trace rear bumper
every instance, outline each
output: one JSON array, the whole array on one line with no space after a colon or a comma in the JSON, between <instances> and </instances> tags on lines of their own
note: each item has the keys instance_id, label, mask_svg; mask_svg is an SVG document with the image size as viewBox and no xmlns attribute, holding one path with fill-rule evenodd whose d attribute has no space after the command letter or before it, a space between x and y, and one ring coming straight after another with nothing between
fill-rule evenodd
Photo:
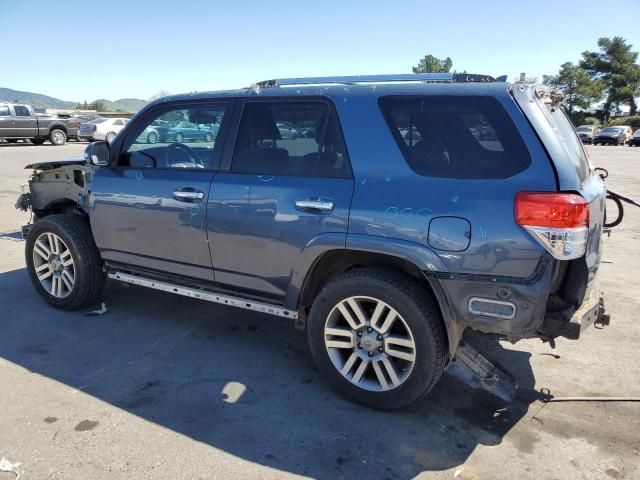
<instances>
[{"instance_id":1,"label":"rear bumper","mask_svg":"<svg viewBox=\"0 0 640 480\"><path fill-rule=\"evenodd\" d=\"M561 311L552 311L548 309L549 296L554 287L554 279L559 271L559 262L547 257L542 261L533 277L529 279L490 277L479 275L438 274L431 272L425 274L432 282L437 281L446 297L446 310L451 312L452 320L464 327L468 327L481 332L497 334L513 340L528 338L550 339L561 336L571 339L578 339L584 330L595 322L602 321L605 315L601 291L597 278L592 279L587 286L582 303L577 311L573 306Z\"/></svg>"},{"instance_id":2,"label":"rear bumper","mask_svg":"<svg viewBox=\"0 0 640 480\"><path fill-rule=\"evenodd\" d=\"M603 295L597 283L590 291L589 297L584 301L578 310L571 308L564 311L546 315L542 324L541 333L548 338L562 337L575 340L579 339L583 332L592 325L597 322L608 325L609 318L605 311Z\"/></svg>"}]
</instances>

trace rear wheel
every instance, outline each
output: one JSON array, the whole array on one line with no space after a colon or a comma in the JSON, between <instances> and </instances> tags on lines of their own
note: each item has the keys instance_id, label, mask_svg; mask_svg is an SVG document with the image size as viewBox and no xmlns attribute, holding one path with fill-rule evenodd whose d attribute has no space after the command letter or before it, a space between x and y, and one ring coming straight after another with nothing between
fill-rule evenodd
<instances>
[{"instance_id":1,"label":"rear wheel","mask_svg":"<svg viewBox=\"0 0 640 480\"><path fill-rule=\"evenodd\" d=\"M52 144L53 145L60 146L65 144L66 142L67 137L64 131L59 129L55 129L50 132L50 134L49 139Z\"/></svg>"},{"instance_id":2,"label":"rear wheel","mask_svg":"<svg viewBox=\"0 0 640 480\"><path fill-rule=\"evenodd\" d=\"M31 281L37 292L50 304L58 308L72 310L86 307L96 302L102 290L105 278L99 253L95 244L87 220L75 214L49 215L35 223L28 234L25 251L27 267Z\"/></svg>"},{"instance_id":3,"label":"rear wheel","mask_svg":"<svg viewBox=\"0 0 640 480\"><path fill-rule=\"evenodd\" d=\"M155 132L150 132L147 137L147 143L151 144L155 144L158 140L158 134Z\"/></svg>"},{"instance_id":4,"label":"rear wheel","mask_svg":"<svg viewBox=\"0 0 640 480\"><path fill-rule=\"evenodd\" d=\"M206 143L211 143L213 139L212 135L210 133L206 133L208 134L205 134L204 139Z\"/></svg>"},{"instance_id":5,"label":"rear wheel","mask_svg":"<svg viewBox=\"0 0 640 480\"><path fill-rule=\"evenodd\" d=\"M391 271L371 269L357 269L340 276L324 287L313 303L308 320L307 333L312 355L316 364L331 386L354 401L371 408L390 409L403 407L418 401L430 391L442 374L446 359L445 335L438 311L429 294L409 277Z\"/></svg>"},{"instance_id":6,"label":"rear wheel","mask_svg":"<svg viewBox=\"0 0 640 480\"><path fill-rule=\"evenodd\" d=\"M184 138L183 134L179 133L178 132L175 136L175 142L178 143L182 143L184 139Z\"/></svg>"}]
</instances>

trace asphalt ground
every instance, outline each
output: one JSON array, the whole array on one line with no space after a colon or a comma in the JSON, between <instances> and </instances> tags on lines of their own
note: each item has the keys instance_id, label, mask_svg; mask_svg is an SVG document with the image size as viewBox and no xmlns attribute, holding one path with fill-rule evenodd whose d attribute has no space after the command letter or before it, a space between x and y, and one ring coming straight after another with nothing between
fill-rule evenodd
<instances>
[{"instance_id":1,"label":"asphalt ground","mask_svg":"<svg viewBox=\"0 0 640 480\"><path fill-rule=\"evenodd\" d=\"M0 480L21 479L98 479L321 478L573 479L640 478L640 404L590 402L542 403L541 388L557 396L640 396L640 301L636 290L640 282L640 209L628 209L623 223L604 242L604 256L600 274L612 323L605 329L592 328L578 341L559 339L555 350L535 339L512 344L479 338L482 348L516 375L520 387L516 403L507 404L445 375L426 400L414 408L393 412L372 411L343 400L330 390L313 367L304 334L293 329L290 321L109 281L103 297L109 312L88 318L83 312L62 312L47 306L33 290L26 272L20 226L28 222L30 215L14 210L14 203L30 172L23 167L29 162L80 155L85 145L72 143L61 147L0 143L0 398ZM594 164L609 169L608 187L640 199L640 147L587 147Z\"/></svg>"}]
</instances>

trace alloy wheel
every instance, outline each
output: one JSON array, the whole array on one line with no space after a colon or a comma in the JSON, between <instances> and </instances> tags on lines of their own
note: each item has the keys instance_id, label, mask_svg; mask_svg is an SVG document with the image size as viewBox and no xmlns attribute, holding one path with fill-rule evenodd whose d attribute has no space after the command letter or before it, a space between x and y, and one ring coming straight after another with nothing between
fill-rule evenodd
<instances>
[{"instance_id":1,"label":"alloy wheel","mask_svg":"<svg viewBox=\"0 0 640 480\"><path fill-rule=\"evenodd\" d=\"M74 260L70 250L61 238L56 234L49 232L44 232L35 241L33 249L33 261L35 273L42 286L48 293L57 298L63 298L70 294L73 289L75 281L75 275Z\"/></svg>"},{"instance_id":2,"label":"alloy wheel","mask_svg":"<svg viewBox=\"0 0 640 480\"><path fill-rule=\"evenodd\" d=\"M414 337L408 325L399 313L385 302L371 297L355 296L340 301L331 311L325 323L324 334L325 347L334 366L343 377L353 384L366 390L379 392L393 390L402 384L410 375L415 364L416 348Z\"/></svg>"}]
</instances>

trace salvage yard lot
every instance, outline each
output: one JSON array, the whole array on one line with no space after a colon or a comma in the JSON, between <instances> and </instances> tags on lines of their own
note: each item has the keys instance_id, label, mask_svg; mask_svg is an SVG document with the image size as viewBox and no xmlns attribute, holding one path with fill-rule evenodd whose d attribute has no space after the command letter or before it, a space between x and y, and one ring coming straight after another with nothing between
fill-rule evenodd
<instances>
[{"instance_id":1,"label":"salvage yard lot","mask_svg":"<svg viewBox=\"0 0 640 480\"><path fill-rule=\"evenodd\" d=\"M0 466L22 472L21 479L182 478L282 478L295 476L317 478L416 478L503 479L523 478L552 479L640 478L640 403L542 403L539 391L546 388L555 396L640 396L640 301L637 288L640 283L640 209L629 207L624 221L604 242L604 260L600 273L612 325L604 329L591 328L577 343L559 338L556 350L535 340L513 344L483 340L481 348L516 374L520 388L517 402L508 405L445 376L426 400L413 409L394 412L370 411L341 399L326 387L312 365L304 334L293 329L287 320L110 282L103 296L109 310L105 315L88 317L82 312L61 312L48 307L32 288L24 266L24 244L18 231L30 216L14 209L14 202L29 173L23 167L30 162L80 155L86 145L68 144L61 147L0 144L0 460ZM625 147L587 147L594 163L609 170L608 187L618 192L640 199L640 149ZM16 475L0 471L0 480Z\"/></svg>"}]
</instances>

